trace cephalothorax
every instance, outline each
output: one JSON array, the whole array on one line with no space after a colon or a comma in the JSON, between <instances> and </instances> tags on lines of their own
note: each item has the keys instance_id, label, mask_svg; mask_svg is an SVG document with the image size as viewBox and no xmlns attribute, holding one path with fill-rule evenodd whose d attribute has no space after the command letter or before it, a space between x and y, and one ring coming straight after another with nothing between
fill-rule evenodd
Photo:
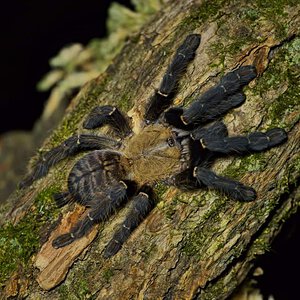
<instances>
[{"instance_id":1,"label":"cephalothorax","mask_svg":"<svg viewBox=\"0 0 300 300\"><path fill-rule=\"evenodd\" d=\"M180 78L193 58L200 43L200 34L190 34L181 44L167 69L158 90L154 91L145 110L144 120L139 129L133 132L130 125L130 119L115 107L108 105L94 108L88 116L83 125L84 129L92 129L106 125L110 125L118 138L114 139L104 135L84 134L72 136L60 145L43 155L36 165L32 173L21 184L27 186L37 179L47 174L50 167L65 158L85 150L94 150L77 161L68 176L68 191L53 195L59 207L75 200L88 208L84 217L67 233L56 238L52 243L55 248L63 247L86 234L95 223L105 220L129 199L131 207L129 213L105 249L104 256L109 257L117 253L132 232L150 212L155 204L155 196L152 188L159 180L183 189L194 190L204 187L216 189L236 200L249 201L256 199L255 190L238 182L218 175L209 169L216 157L224 155L237 154L241 155L266 150L282 143L287 139L287 135L283 129L275 128L265 132L254 132L246 136L228 137L226 125L219 119L231 109L240 105L246 100L242 88L256 77L255 66L243 66L223 76L218 84L197 98L188 108L178 107L170 107Z\"/></svg>"}]
</instances>

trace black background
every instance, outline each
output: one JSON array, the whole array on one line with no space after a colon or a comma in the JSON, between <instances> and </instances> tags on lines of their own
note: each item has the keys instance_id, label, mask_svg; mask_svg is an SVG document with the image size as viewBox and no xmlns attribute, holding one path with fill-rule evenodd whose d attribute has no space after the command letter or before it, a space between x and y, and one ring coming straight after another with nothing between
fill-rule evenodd
<instances>
[{"instance_id":1,"label":"black background","mask_svg":"<svg viewBox=\"0 0 300 300\"><path fill-rule=\"evenodd\" d=\"M15 129L30 130L43 109L44 102L49 94L36 91L36 84L49 69L48 60L57 54L59 50L68 44L76 42L87 44L92 38L103 37L106 33L106 27L107 9L112 1L94 0L81 1L69 0L56 1L52 0L11 0L4 3L0 11L1 32L0 51L1 62L0 67L0 133ZM130 7L130 0L115 1Z\"/></svg>"},{"instance_id":2,"label":"black background","mask_svg":"<svg viewBox=\"0 0 300 300\"><path fill-rule=\"evenodd\" d=\"M107 16L107 9L112 1L90 0L85 1L65 0L58 1L50 0L9 0L0 9L1 40L0 47L1 68L0 73L0 133L17 129L30 130L42 111L44 103L49 94L37 92L35 87L37 83L49 70L48 60L56 55L61 48L68 44L76 42L86 44L93 38L105 36L106 32L105 24ZM276 240L268 256L265 256L259 265L264 269L265 275L257 279L264 295L274 294L275 300L282 299L295 299L300 294L298 290L299 282L299 276L296 272L300 269L300 256L299 237L295 238L300 231L299 213L286 224L280 239ZM129 1L115 1L131 7Z\"/></svg>"}]
</instances>

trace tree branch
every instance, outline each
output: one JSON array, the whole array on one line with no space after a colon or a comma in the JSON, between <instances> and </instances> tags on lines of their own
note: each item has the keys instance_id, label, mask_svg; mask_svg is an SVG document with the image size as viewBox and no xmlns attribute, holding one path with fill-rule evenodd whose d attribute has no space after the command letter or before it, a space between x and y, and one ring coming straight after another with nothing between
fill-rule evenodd
<instances>
[{"instance_id":1,"label":"tree branch","mask_svg":"<svg viewBox=\"0 0 300 300\"><path fill-rule=\"evenodd\" d=\"M36 182L26 190L17 192L10 197L11 208L5 219L13 223L13 227L22 230L26 227L33 235L28 257L6 282L5 296L16 294L51 299L68 294L78 298L90 295L99 299L226 299L244 279L255 262L255 258L264 254L283 223L296 209L299 199L296 189L299 178L299 115L298 54L296 49L300 42L299 31L299 5L289 6L290 0L282 7L263 7L260 1L247 2L190 0L186 1L171 1L135 36L131 38L104 74L88 83L71 103L63 120L57 129L44 143L43 150L51 149L73 134L82 131L82 121L92 108L100 104L118 105L123 111L128 111L135 124L139 122L147 101L159 83L174 52L186 35L194 32L202 34L202 41L195 58L181 81L175 103L187 105L198 94L204 91L219 80L221 74L243 64L256 64L260 76L246 90L247 99L245 104L229 113L224 120L232 136L259 129L263 130L277 126L284 128L289 134L288 143L266 152L242 158L230 158L218 161L214 169L255 188L258 194L257 200L250 203L235 202L213 191L203 191L188 193L161 185L155 187L161 201L150 215L135 232L117 255L107 260L103 259L102 252L117 225L122 221L126 212L122 211L109 221L94 228L88 236L58 250L52 248L51 243L54 238L73 224L83 212L83 208L76 205L61 210L55 208L51 195L54 191L66 189L66 179L74 160L70 159L62 162L52 169L48 176ZM28 232L23 231L26 237L31 236ZM7 224L2 229L7 233Z\"/></svg>"}]
</instances>

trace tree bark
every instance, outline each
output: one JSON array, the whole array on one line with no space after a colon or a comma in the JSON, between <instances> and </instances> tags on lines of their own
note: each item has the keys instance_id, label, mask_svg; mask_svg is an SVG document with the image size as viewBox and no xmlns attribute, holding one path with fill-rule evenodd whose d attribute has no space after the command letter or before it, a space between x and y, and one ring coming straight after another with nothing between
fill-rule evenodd
<instances>
[{"instance_id":1,"label":"tree bark","mask_svg":"<svg viewBox=\"0 0 300 300\"><path fill-rule=\"evenodd\" d=\"M16 296L31 299L55 299L66 297L73 299L91 298L96 299L225 299L239 286L255 263L255 259L266 252L281 226L296 209L299 204L299 191L298 187L300 158L299 153L299 84L300 6L294 1L287 1L265 6L259 1L210 1L191 0L187 1L171 1L135 36L131 37L105 73L86 84L72 102L59 126L44 143L42 151L46 151L59 144L70 135L83 132L82 121L95 105L116 104L124 111L128 111L134 122L139 122L144 110L145 104L159 83L174 52L185 36L191 33L200 33L203 39L194 59L180 83L174 104L187 105L198 95L217 82L223 74L240 65L255 64L259 75L246 90L247 99L244 105L228 113L224 119L231 135L245 134L250 131L281 127L288 131L289 137L285 144L263 153L248 156L222 159L214 165L216 171L254 187L258 194L258 199L250 203L239 203L213 191L186 192L160 184L155 187L160 201L146 220L135 231L116 256L107 260L103 259L102 252L118 224L123 220L126 210L122 210L107 222L95 227L89 235L59 250L53 249L51 245L53 238L69 229L84 211L78 204L61 209L56 209L50 196L54 191L66 189L66 180L71 167L80 156L68 159L56 165L46 177L36 182L28 189L15 192L7 201L4 215L7 222L0 233L6 238L4 250L8 261L21 260L15 267L3 272L3 297ZM16 238L11 232L23 237L21 256L9 247Z\"/></svg>"}]
</instances>

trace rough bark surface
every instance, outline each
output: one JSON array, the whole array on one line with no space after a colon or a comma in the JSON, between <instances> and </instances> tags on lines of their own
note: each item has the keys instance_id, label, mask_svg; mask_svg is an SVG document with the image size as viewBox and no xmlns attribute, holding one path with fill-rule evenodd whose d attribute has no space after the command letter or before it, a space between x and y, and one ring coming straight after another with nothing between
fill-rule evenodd
<instances>
[{"instance_id":1,"label":"rough bark surface","mask_svg":"<svg viewBox=\"0 0 300 300\"><path fill-rule=\"evenodd\" d=\"M111 259L103 260L102 251L126 212L126 208L109 221L94 228L90 234L68 246L58 250L52 248L51 243L54 238L74 224L83 211L83 207L71 206L60 210L55 208L51 196L54 191L65 189L68 172L78 157L69 159L55 166L48 176L36 182L29 189L15 193L7 200L5 218L15 228L28 228L34 233L28 259L20 264L15 270L5 273L7 280L3 282L2 297L16 296L31 299L87 298L100 299L226 299L244 279L254 263L256 257L264 254L279 231L282 224L296 209L299 204L299 192L298 187L300 158L299 88L300 6L294 1L274 1L274 5L265 5L258 1L210 1L190 0L186 1L170 1L141 32L129 40L120 54L104 74L86 85L72 102L61 124L45 142L42 148L46 151L76 132L83 132L82 121L94 105L117 104L124 111L129 111L136 123L142 114L147 100L159 83L175 50L187 34L194 32L202 34L202 41L195 58L181 82L175 103L187 105L197 95L218 81L222 74L242 64L255 64L260 76L246 89L247 99L245 104L229 113L224 119L231 135L245 134L250 131L263 130L277 126L285 128L289 134L288 143L269 151L247 157L221 159L214 167L218 172L241 181L254 187L258 194L257 200L250 203L235 202L213 191L203 191L188 193L161 185L156 186L160 201L150 215L132 235L118 254ZM3 225L4 233L8 225Z\"/></svg>"}]
</instances>

